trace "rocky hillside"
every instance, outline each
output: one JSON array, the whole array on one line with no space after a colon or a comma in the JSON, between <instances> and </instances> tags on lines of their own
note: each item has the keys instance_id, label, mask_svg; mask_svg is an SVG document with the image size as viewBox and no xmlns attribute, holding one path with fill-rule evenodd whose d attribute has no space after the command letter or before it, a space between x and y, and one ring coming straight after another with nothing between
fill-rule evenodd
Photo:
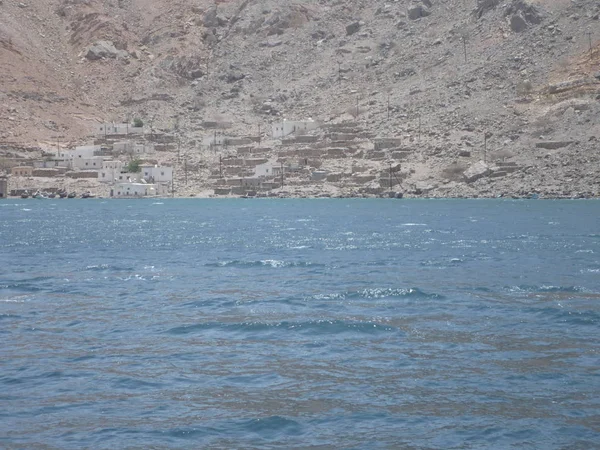
<instances>
[{"instance_id":1,"label":"rocky hillside","mask_svg":"<svg viewBox=\"0 0 600 450\"><path fill-rule=\"evenodd\" d=\"M205 133L202 123L217 120L231 121L234 135L256 134L281 118L313 118L327 124L353 120L374 137L402 137L411 151L403 178L407 190L442 195L487 195L539 191L563 195L600 195L598 176L600 125L600 4L595 0L453 0L332 0L291 1L261 0L0 0L0 144L39 146L61 140L84 140L95 123L140 118L162 131L176 130L192 163L205 159L198 145ZM476 175L468 181L463 173L481 159L497 163L511 163L520 170L496 168L497 179ZM196 182L200 186L207 181L200 174Z\"/></svg>"}]
</instances>

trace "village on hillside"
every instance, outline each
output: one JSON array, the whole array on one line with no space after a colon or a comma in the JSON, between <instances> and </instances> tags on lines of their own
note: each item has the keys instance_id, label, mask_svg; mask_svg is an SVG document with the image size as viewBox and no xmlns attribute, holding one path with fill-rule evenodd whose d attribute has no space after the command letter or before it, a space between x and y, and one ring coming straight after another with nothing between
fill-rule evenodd
<instances>
[{"instance_id":1,"label":"village on hillside","mask_svg":"<svg viewBox=\"0 0 600 450\"><path fill-rule=\"evenodd\" d=\"M159 131L137 119L132 123L101 123L94 128L92 143L69 147L57 141L55 148L29 149L27 156L14 154L0 160L0 166L7 174L0 178L0 196L49 198L100 197L106 198L195 197L233 196L240 197L402 197L407 188L413 196L425 194L433 188L429 183L403 184L414 172L428 170L425 164L414 164L415 149L421 137L421 129L415 129L413 133L389 137L377 137L365 130L358 119L323 124L309 118L305 120L276 120L268 130L259 130L255 136L235 136L230 130L232 124L222 121L207 121L202 124L205 131L202 141L182 146L177 133ZM512 161L505 161L502 155L489 156L483 150L463 151L460 156L466 162L456 175L461 182L472 183L483 177L493 182L524 168ZM449 180L448 187L453 187L456 183Z\"/></svg>"}]
</instances>

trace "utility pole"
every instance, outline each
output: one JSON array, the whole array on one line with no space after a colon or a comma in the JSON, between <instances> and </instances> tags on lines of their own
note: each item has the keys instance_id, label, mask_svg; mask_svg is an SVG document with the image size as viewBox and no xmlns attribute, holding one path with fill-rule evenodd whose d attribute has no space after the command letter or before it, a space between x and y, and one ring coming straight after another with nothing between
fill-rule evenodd
<instances>
[{"instance_id":1,"label":"utility pole","mask_svg":"<svg viewBox=\"0 0 600 450\"><path fill-rule=\"evenodd\" d=\"M341 63L342 62L338 61L338 82L341 83Z\"/></svg>"},{"instance_id":2,"label":"utility pole","mask_svg":"<svg viewBox=\"0 0 600 450\"><path fill-rule=\"evenodd\" d=\"M358 119L359 115L359 97L357 93L356 102L356 116Z\"/></svg>"},{"instance_id":3,"label":"utility pole","mask_svg":"<svg viewBox=\"0 0 600 450\"><path fill-rule=\"evenodd\" d=\"M390 117L390 95L388 92L387 99L387 118L389 121Z\"/></svg>"},{"instance_id":4,"label":"utility pole","mask_svg":"<svg viewBox=\"0 0 600 450\"><path fill-rule=\"evenodd\" d=\"M187 163L187 159L188 158L184 159L184 174L185 184L187 187L188 183L188 178Z\"/></svg>"},{"instance_id":5,"label":"utility pole","mask_svg":"<svg viewBox=\"0 0 600 450\"><path fill-rule=\"evenodd\" d=\"M281 163L281 188L283 188L284 184L284 177L283 160Z\"/></svg>"},{"instance_id":6,"label":"utility pole","mask_svg":"<svg viewBox=\"0 0 600 450\"><path fill-rule=\"evenodd\" d=\"M217 132L215 128L214 132L214 136L213 145L214 151L216 154L217 138Z\"/></svg>"},{"instance_id":7,"label":"utility pole","mask_svg":"<svg viewBox=\"0 0 600 450\"><path fill-rule=\"evenodd\" d=\"M392 175L392 165L390 161L389 166L389 181L390 195L391 197L392 189L392 182L393 184Z\"/></svg>"},{"instance_id":8,"label":"utility pole","mask_svg":"<svg viewBox=\"0 0 600 450\"><path fill-rule=\"evenodd\" d=\"M464 56L465 63L467 63L467 43L466 45L467 37L465 36L463 36L462 39L463 40Z\"/></svg>"},{"instance_id":9,"label":"utility pole","mask_svg":"<svg viewBox=\"0 0 600 450\"><path fill-rule=\"evenodd\" d=\"M223 178L222 169L222 157L220 154L219 159L219 174L221 179Z\"/></svg>"},{"instance_id":10,"label":"utility pole","mask_svg":"<svg viewBox=\"0 0 600 450\"><path fill-rule=\"evenodd\" d=\"M57 139L57 158L60 158L60 136L58 136Z\"/></svg>"},{"instance_id":11,"label":"utility pole","mask_svg":"<svg viewBox=\"0 0 600 450\"><path fill-rule=\"evenodd\" d=\"M587 32L589 43L590 61L591 63L593 60L593 55L592 38L592 32L590 31Z\"/></svg>"},{"instance_id":12,"label":"utility pole","mask_svg":"<svg viewBox=\"0 0 600 450\"><path fill-rule=\"evenodd\" d=\"M181 162L180 144L180 139L179 135L177 139L178 153L178 164L182 163Z\"/></svg>"},{"instance_id":13,"label":"utility pole","mask_svg":"<svg viewBox=\"0 0 600 450\"><path fill-rule=\"evenodd\" d=\"M261 142L261 126L262 125L258 124L258 144L260 148Z\"/></svg>"},{"instance_id":14,"label":"utility pole","mask_svg":"<svg viewBox=\"0 0 600 450\"><path fill-rule=\"evenodd\" d=\"M421 140L421 117L419 113L418 120L418 142L422 141Z\"/></svg>"},{"instance_id":15,"label":"utility pole","mask_svg":"<svg viewBox=\"0 0 600 450\"><path fill-rule=\"evenodd\" d=\"M487 144L488 134L487 131L484 135L484 150L483 159L484 163L486 163L487 155Z\"/></svg>"}]
</instances>

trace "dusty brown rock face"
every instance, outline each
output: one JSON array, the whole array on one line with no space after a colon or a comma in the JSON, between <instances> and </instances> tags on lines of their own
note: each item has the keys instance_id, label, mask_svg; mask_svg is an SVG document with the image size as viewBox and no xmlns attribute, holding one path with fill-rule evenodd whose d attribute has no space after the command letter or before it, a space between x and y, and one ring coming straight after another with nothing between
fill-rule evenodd
<instances>
[{"instance_id":1,"label":"dusty brown rock face","mask_svg":"<svg viewBox=\"0 0 600 450\"><path fill-rule=\"evenodd\" d=\"M99 122L141 118L156 131L177 135L180 150L192 164L206 166L190 176L189 191L211 187L210 172L218 163L218 154L208 152L201 143L212 131L204 123L228 123L227 133L234 137L257 136L261 126L261 144L272 148L267 158L293 161L277 140L269 139L271 124L282 120L314 118L325 123L360 122L360 147L340 158L321 144L336 148L353 146L324 139L303 145L316 153L309 157L335 174L344 174L364 163L368 170L314 187L335 196L337 191L351 192L350 182L354 177L372 193L381 188L381 175L390 160L403 162L401 182L404 190L443 196L520 194L536 190L562 195L599 192L597 178L600 96L600 34L587 34L598 22L600 4L593 0L573 2L479 0L473 8L433 1L363 2L356 0L316 3L221 1L203 0L167 2L155 0L102 1L38 0L21 9L16 2L2 2L0 37L0 171L14 152L26 158L40 157L39 149L55 146L58 141L82 142L94 140L91 131ZM447 167L468 167L484 159L493 173L468 183L461 177L444 177ZM403 147L380 153L372 152L373 137L400 137ZM177 146L167 142L161 150L160 158L177 165ZM535 146L547 142L571 142L563 147ZM512 161L517 169L494 166Z\"/></svg>"}]
</instances>

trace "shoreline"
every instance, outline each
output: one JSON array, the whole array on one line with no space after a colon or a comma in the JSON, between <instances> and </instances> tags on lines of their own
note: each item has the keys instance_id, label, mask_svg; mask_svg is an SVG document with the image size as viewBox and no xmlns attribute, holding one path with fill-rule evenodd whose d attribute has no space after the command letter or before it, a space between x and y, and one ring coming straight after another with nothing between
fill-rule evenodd
<instances>
[{"instance_id":1,"label":"shoreline","mask_svg":"<svg viewBox=\"0 0 600 450\"><path fill-rule=\"evenodd\" d=\"M17 196L0 197L0 201L5 200L88 200L167 200L288 200L292 199L303 200L394 200L398 201L405 200L600 200L600 196L593 195L589 196L546 196L537 194L536 196L519 196L515 195L503 196L416 196L410 195L399 197L366 195L348 196L330 196L326 195L318 196L276 195L278 196L218 196L214 195L204 196L199 195L195 196L141 197L100 197L83 198L79 197L75 198L45 198L41 199L35 198L21 198Z\"/></svg>"}]
</instances>

